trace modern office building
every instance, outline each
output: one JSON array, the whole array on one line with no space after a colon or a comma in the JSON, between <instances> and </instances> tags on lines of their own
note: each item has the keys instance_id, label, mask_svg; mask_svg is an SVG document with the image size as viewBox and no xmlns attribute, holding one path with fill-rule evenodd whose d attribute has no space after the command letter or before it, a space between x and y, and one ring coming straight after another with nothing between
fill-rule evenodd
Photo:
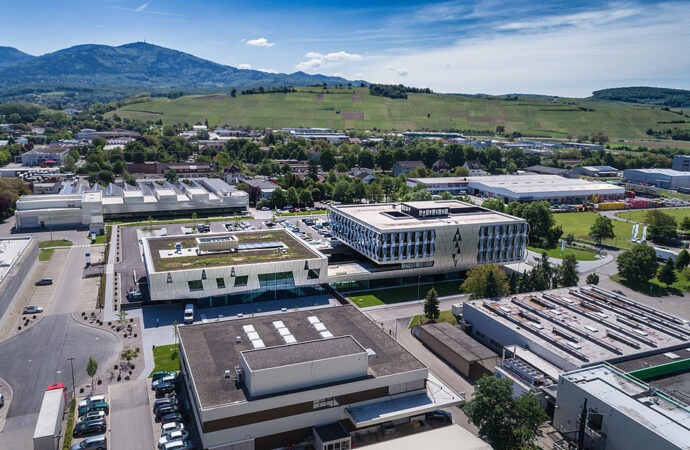
<instances>
[{"instance_id":1,"label":"modern office building","mask_svg":"<svg viewBox=\"0 0 690 450\"><path fill-rule=\"evenodd\" d=\"M552 425L571 442L582 442L583 448L598 449L690 449L690 410L687 406L660 393L651 385L645 383L607 364L602 364L575 370L562 375L559 380L557 404ZM563 448L569 448L564 444Z\"/></svg>"},{"instance_id":2,"label":"modern office building","mask_svg":"<svg viewBox=\"0 0 690 450\"><path fill-rule=\"evenodd\" d=\"M654 186L665 189L671 189L686 188L690 187L690 173L671 169L658 168L652 169L626 169L624 172L624 178L633 183L638 184L642 184Z\"/></svg>"},{"instance_id":3,"label":"modern office building","mask_svg":"<svg viewBox=\"0 0 690 450\"><path fill-rule=\"evenodd\" d=\"M410 423L412 418L424 418L425 412L464 403L464 395L456 393L438 379L419 361L365 315L351 305L240 318L180 327L179 334L181 373L192 406L191 410L204 449L248 450L282 448L308 443L318 450L352 448L358 434L394 429L397 425Z\"/></svg>"},{"instance_id":4,"label":"modern office building","mask_svg":"<svg viewBox=\"0 0 690 450\"><path fill-rule=\"evenodd\" d=\"M231 186L219 179L192 179L172 183L162 180L138 180L136 186L126 185L122 187L114 184L106 186L94 185L87 187L77 184L66 184L60 194L52 195L26 195L18 198L15 215L17 229L61 227L88 227L92 229L102 230L104 220L122 218L167 217L171 216L190 215L194 212L203 215L245 212L248 207L248 194Z\"/></svg>"},{"instance_id":5,"label":"modern office building","mask_svg":"<svg viewBox=\"0 0 690 450\"><path fill-rule=\"evenodd\" d=\"M675 155L673 158L672 168L673 170L686 172L690 171L690 155Z\"/></svg>"},{"instance_id":6,"label":"modern office building","mask_svg":"<svg viewBox=\"0 0 690 450\"><path fill-rule=\"evenodd\" d=\"M554 204L581 204L591 201L600 202L624 199L625 188L613 184L566 178L554 175L506 175L504 176L489 176L468 178L468 185L470 193L480 196L502 198L506 203L516 201L520 202L545 201Z\"/></svg>"},{"instance_id":7,"label":"modern office building","mask_svg":"<svg viewBox=\"0 0 690 450\"><path fill-rule=\"evenodd\" d=\"M284 229L215 234L204 234L197 237L185 236L142 237L142 245L151 301L178 299L196 299L199 306L206 307L250 302L265 299L275 299L308 295L321 292L321 285L327 282L327 257Z\"/></svg>"},{"instance_id":8,"label":"modern office building","mask_svg":"<svg viewBox=\"0 0 690 450\"><path fill-rule=\"evenodd\" d=\"M525 220L472 205L453 200L440 201L406 202L398 204L341 205L331 207L330 224L332 235L368 259L375 267L368 276L389 277L393 276L390 271L395 271L395 276L434 274L463 271L482 263L502 264L519 261L524 258L528 232ZM349 273L350 278L358 275Z\"/></svg>"},{"instance_id":9,"label":"modern office building","mask_svg":"<svg viewBox=\"0 0 690 450\"><path fill-rule=\"evenodd\" d=\"M428 190L433 195L439 195L445 192L447 192L453 195L463 195L468 193L468 182L466 178L460 177L437 177L435 178L409 178L405 181L408 187L413 188L421 186Z\"/></svg>"}]
</instances>

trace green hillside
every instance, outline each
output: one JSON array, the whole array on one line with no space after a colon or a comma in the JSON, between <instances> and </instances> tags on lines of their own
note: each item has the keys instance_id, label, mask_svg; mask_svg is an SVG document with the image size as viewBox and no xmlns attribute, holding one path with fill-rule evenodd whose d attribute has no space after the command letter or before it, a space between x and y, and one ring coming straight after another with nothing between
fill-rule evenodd
<instances>
[{"instance_id":1,"label":"green hillside","mask_svg":"<svg viewBox=\"0 0 690 450\"><path fill-rule=\"evenodd\" d=\"M128 105L111 113L124 118L136 118L142 120L162 120L164 124L207 122L212 126L220 125L282 128L303 126L363 130L459 130L467 133L496 130L496 126L503 125L507 134L517 130L524 135L565 138L569 135L573 138L601 131L611 139L630 138L645 138L647 129L668 126L659 124L677 119L678 115L661 109L624 103L586 99L573 99L542 97L523 97L518 100L504 97L479 97L433 94L410 94L406 100L369 96L367 88L329 88L328 92L315 88L304 88L295 93L284 93L253 95L206 95L186 96L175 99L155 98L148 102ZM673 125L685 129L690 129L690 122Z\"/></svg>"}]
</instances>

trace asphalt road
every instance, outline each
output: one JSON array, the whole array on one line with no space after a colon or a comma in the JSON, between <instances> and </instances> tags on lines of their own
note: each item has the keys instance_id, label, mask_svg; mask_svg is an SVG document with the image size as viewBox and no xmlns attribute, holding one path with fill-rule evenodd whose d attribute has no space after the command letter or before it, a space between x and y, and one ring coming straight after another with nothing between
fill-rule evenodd
<instances>
[{"instance_id":1,"label":"asphalt road","mask_svg":"<svg viewBox=\"0 0 690 450\"><path fill-rule=\"evenodd\" d=\"M148 383L146 379L142 379L125 383L118 383L110 386L111 411L110 420L110 446L114 449L149 450L152 446L154 439L152 424L152 415L149 403Z\"/></svg>"}]
</instances>

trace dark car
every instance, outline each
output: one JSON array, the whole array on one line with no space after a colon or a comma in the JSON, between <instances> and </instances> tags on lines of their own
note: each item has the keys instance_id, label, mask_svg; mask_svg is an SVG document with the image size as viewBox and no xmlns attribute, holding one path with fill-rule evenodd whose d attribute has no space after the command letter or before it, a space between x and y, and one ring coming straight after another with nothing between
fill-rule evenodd
<instances>
[{"instance_id":1,"label":"dark car","mask_svg":"<svg viewBox=\"0 0 690 450\"><path fill-rule=\"evenodd\" d=\"M160 407L173 404L178 404L178 402L176 398L167 397L165 398L156 399L154 402L153 409L154 414L157 409L161 408Z\"/></svg>"},{"instance_id":2,"label":"dark car","mask_svg":"<svg viewBox=\"0 0 690 450\"><path fill-rule=\"evenodd\" d=\"M107 450L107 437L104 435L99 435L97 436L90 437L77 444L73 444L70 448L70 450L95 449L94 450Z\"/></svg>"},{"instance_id":3,"label":"dark car","mask_svg":"<svg viewBox=\"0 0 690 450\"><path fill-rule=\"evenodd\" d=\"M105 420L89 420L91 421L82 422L75 425L73 432L73 437L79 437L89 435L97 434L101 434L106 433L107 425Z\"/></svg>"},{"instance_id":4,"label":"dark car","mask_svg":"<svg viewBox=\"0 0 690 450\"><path fill-rule=\"evenodd\" d=\"M435 410L425 414L426 421L427 420L447 423L452 423L452 414L446 411L440 410Z\"/></svg>"},{"instance_id":5,"label":"dark car","mask_svg":"<svg viewBox=\"0 0 690 450\"><path fill-rule=\"evenodd\" d=\"M615 289L611 291L613 292L620 295L625 296L625 295L622 291L618 289Z\"/></svg>"},{"instance_id":6,"label":"dark car","mask_svg":"<svg viewBox=\"0 0 690 450\"><path fill-rule=\"evenodd\" d=\"M157 386L155 390L156 396L156 398L159 398L166 394L168 394L176 391L176 387L175 384L171 383L162 383Z\"/></svg>"},{"instance_id":7,"label":"dark car","mask_svg":"<svg viewBox=\"0 0 690 450\"><path fill-rule=\"evenodd\" d=\"M178 412L174 413L170 413L165 415L160 418L160 423L163 424L173 422L183 422L183 418L181 414Z\"/></svg>"},{"instance_id":8,"label":"dark car","mask_svg":"<svg viewBox=\"0 0 690 450\"><path fill-rule=\"evenodd\" d=\"M156 419L160 419L160 418L169 414L176 413L180 413L181 409L180 405L176 404L171 404L173 405L166 405L162 406L156 411L155 412Z\"/></svg>"},{"instance_id":9,"label":"dark car","mask_svg":"<svg viewBox=\"0 0 690 450\"><path fill-rule=\"evenodd\" d=\"M78 411L78 415L81 416L94 411L104 411L107 416L109 413L109 408L108 404L104 401L99 401L95 402L91 402L86 406L80 407Z\"/></svg>"}]
</instances>

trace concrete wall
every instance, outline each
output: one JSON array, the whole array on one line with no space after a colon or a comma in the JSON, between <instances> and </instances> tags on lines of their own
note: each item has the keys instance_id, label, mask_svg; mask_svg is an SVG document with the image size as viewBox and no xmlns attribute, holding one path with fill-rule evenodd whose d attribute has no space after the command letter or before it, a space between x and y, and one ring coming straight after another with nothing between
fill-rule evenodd
<instances>
[{"instance_id":1,"label":"concrete wall","mask_svg":"<svg viewBox=\"0 0 690 450\"><path fill-rule=\"evenodd\" d=\"M0 284L0 319L19 296L23 288L30 286L26 281L32 278L37 266L39 249L37 239L32 238Z\"/></svg>"}]
</instances>

